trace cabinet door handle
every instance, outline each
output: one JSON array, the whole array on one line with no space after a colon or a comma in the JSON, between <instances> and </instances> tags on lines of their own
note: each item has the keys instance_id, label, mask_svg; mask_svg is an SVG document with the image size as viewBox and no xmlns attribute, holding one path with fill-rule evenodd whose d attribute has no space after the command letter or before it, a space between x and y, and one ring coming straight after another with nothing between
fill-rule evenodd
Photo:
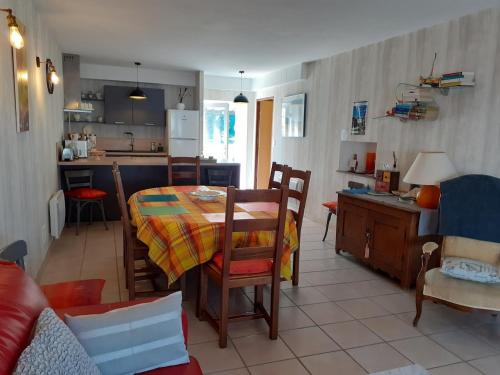
<instances>
[{"instance_id":1,"label":"cabinet door handle","mask_svg":"<svg viewBox=\"0 0 500 375\"><path fill-rule=\"evenodd\" d=\"M145 124L145 125L150 126L154 126L157 124L152 122L148 122L146 123Z\"/></svg>"},{"instance_id":2,"label":"cabinet door handle","mask_svg":"<svg viewBox=\"0 0 500 375\"><path fill-rule=\"evenodd\" d=\"M370 247L371 234L370 232L366 232L365 237L366 235L365 251L364 256L367 260L370 256Z\"/></svg>"},{"instance_id":3,"label":"cabinet door handle","mask_svg":"<svg viewBox=\"0 0 500 375\"><path fill-rule=\"evenodd\" d=\"M126 123L122 121L115 121L114 124L118 125L122 125Z\"/></svg>"}]
</instances>

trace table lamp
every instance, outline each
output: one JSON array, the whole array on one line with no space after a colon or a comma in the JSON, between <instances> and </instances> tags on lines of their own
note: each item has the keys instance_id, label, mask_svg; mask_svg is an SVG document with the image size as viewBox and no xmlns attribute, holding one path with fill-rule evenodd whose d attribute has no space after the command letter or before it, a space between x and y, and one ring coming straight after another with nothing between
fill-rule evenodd
<instances>
[{"instance_id":1,"label":"table lamp","mask_svg":"<svg viewBox=\"0 0 500 375\"><path fill-rule=\"evenodd\" d=\"M420 152L404 177L403 181L410 184L421 185L421 189L416 198L417 204L421 207L433 209L438 207L440 195L439 183L445 180L453 177L457 175L456 170L445 152Z\"/></svg>"}]
</instances>

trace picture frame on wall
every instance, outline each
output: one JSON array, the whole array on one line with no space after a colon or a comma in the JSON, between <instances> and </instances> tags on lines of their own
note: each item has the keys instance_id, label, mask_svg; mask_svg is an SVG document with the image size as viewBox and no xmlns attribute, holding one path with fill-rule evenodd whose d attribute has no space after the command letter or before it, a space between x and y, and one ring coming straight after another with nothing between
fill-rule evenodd
<instances>
[{"instance_id":1,"label":"picture frame on wall","mask_svg":"<svg viewBox=\"0 0 500 375\"><path fill-rule=\"evenodd\" d=\"M26 47L27 38L24 38L25 42L24 48L19 49L11 48L12 58L15 107L17 132L24 132L29 131L30 124L29 113L29 72L27 58L27 45ZM19 24L20 32L24 35L26 35L26 31L23 25Z\"/></svg>"},{"instance_id":2,"label":"picture frame on wall","mask_svg":"<svg viewBox=\"0 0 500 375\"><path fill-rule=\"evenodd\" d=\"M282 136L285 137L296 138L305 136L306 108L306 94L304 93L287 96L283 98L281 109L282 121Z\"/></svg>"}]
</instances>

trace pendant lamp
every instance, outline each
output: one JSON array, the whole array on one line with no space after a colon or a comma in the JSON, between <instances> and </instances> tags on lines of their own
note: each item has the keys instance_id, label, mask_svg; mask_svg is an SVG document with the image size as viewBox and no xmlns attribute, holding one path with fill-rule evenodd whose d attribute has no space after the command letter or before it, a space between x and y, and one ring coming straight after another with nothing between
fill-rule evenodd
<instances>
[{"instance_id":1,"label":"pendant lamp","mask_svg":"<svg viewBox=\"0 0 500 375\"><path fill-rule=\"evenodd\" d=\"M135 89L129 94L129 98L131 99L138 100L143 100L147 99L147 97L143 90L139 87L138 80L138 74L139 66L142 64L139 62L135 62L136 67L137 71L137 84Z\"/></svg>"},{"instance_id":2,"label":"pendant lamp","mask_svg":"<svg viewBox=\"0 0 500 375\"><path fill-rule=\"evenodd\" d=\"M239 72L241 76L241 83L240 88L241 86L240 94L238 95L234 98L234 103L243 103L247 104L249 102L247 97L244 95L243 94L243 76L244 72L245 71L241 70Z\"/></svg>"}]
</instances>

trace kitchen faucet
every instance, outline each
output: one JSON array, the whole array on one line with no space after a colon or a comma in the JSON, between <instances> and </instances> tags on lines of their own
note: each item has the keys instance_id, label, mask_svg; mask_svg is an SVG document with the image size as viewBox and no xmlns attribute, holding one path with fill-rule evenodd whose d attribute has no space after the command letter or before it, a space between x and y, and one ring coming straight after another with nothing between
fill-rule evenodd
<instances>
[{"instance_id":1,"label":"kitchen faucet","mask_svg":"<svg viewBox=\"0 0 500 375\"><path fill-rule=\"evenodd\" d=\"M130 150L132 153L134 150L134 134L131 132L125 132L123 133L129 137L130 144L129 142Z\"/></svg>"}]
</instances>

